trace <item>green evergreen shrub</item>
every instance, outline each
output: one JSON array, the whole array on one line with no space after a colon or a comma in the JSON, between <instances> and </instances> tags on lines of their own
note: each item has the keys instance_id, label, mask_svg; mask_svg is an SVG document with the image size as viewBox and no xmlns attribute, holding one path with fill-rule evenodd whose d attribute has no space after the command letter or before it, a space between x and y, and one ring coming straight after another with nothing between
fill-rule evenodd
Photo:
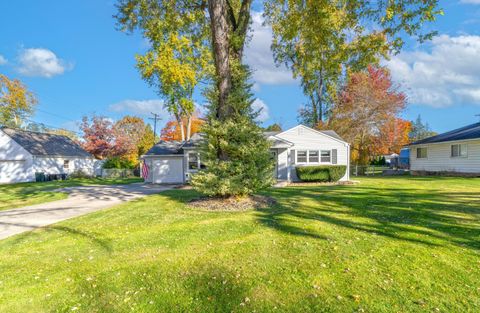
<instances>
[{"instance_id":1,"label":"green evergreen shrub","mask_svg":"<svg viewBox=\"0 0 480 313\"><path fill-rule=\"evenodd\" d=\"M301 180L307 182L334 182L338 181L345 175L347 166L343 165L320 165L318 166L300 166L296 167L297 177Z\"/></svg>"},{"instance_id":2,"label":"green evergreen shrub","mask_svg":"<svg viewBox=\"0 0 480 313\"><path fill-rule=\"evenodd\" d=\"M191 183L196 190L206 195L220 197L249 195L263 188L270 186L273 182L273 169L274 165L269 150L270 144L263 134L262 130L255 121L258 112L254 112L251 105L253 103L251 89L248 79L250 74L247 68L242 66L236 73L232 80L232 88L228 101L231 114L225 119L219 119L216 115L216 91L212 90L206 95L210 102L207 122L202 126L203 140L200 151L200 157L206 168L192 176Z\"/></svg>"}]
</instances>

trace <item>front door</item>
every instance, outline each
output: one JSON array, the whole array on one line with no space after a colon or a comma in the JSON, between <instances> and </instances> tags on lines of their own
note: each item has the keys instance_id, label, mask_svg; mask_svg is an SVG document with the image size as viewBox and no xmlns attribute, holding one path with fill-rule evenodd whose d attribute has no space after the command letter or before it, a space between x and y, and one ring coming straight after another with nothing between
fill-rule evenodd
<instances>
[{"instance_id":1,"label":"front door","mask_svg":"<svg viewBox=\"0 0 480 313\"><path fill-rule=\"evenodd\" d=\"M274 169L273 176L275 180L278 178L278 155L276 150L270 150L271 156L274 162Z\"/></svg>"}]
</instances>

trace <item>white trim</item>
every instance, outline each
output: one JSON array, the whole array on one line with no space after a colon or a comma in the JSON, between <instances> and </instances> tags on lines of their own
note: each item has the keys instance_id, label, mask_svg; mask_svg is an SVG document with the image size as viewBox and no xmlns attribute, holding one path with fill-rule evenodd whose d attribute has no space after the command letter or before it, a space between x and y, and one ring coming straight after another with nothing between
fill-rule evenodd
<instances>
[{"instance_id":1,"label":"white trim","mask_svg":"<svg viewBox=\"0 0 480 313\"><path fill-rule=\"evenodd\" d=\"M457 159L467 159L468 157L468 149L469 151L468 144L466 143L456 143L454 144L450 144L450 158ZM466 154L464 155L453 156L452 153L452 147L455 146L455 145L460 147L460 153L461 151L461 146L465 146L465 150Z\"/></svg>"},{"instance_id":2,"label":"white trim","mask_svg":"<svg viewBox=\"0 0 480 313\"><path fill-rule=\"evenodd\" d=\"M461 142L459 143L463 142L480 141L480 138L474 138L470 139L467 139L455 140L436 142L428 143L410 144L403 147L409 147L407 148L413 147L429 145L442 144L447 144Z\"/></svg>"}]
</instances>

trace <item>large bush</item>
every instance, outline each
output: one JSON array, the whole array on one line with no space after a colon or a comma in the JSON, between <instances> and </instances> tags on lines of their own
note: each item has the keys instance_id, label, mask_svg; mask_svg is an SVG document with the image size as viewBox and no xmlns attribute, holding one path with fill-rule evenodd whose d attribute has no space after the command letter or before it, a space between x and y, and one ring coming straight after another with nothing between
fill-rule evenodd
<instances>
[{"instance_id":1,"label":"large bush","mask_svg":"<svg viewBox=\"0 0 480 313\"><path fill-rule=\"evenodd\" d=\"M347 166L343 165L322 165L318 166L302 166L296 167L296 172L299 179L303 181L310 182L334 182L338 181L345 175Z\"/></svg>"},{"instance_id":2,"label":"large bush","mask_svg":"<svg viewBox=\"0 0 480 313\"><path fill-rule=\"evenodd\" d=\"M135 162L131 160L117 157L114 157L107 159L104 163L102 167L105 169L134 169L136 166Z\"/></svg>"}]
</instances>

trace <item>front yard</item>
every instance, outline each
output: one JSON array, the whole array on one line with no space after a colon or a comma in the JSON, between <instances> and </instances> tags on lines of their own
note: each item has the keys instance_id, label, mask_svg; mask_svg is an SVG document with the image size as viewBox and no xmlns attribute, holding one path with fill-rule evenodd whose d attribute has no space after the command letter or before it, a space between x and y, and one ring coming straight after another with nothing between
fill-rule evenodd
<instances>
[{"instance_id":1,"label":"front yard","mask_svg":"<svg viewBox=\"0 0 480 313\"><path fill-rule=\"evenodd\" d=\"M133 312L424 312L478 312L480 308L480 179L395 177L391 178L362 178L360 185L272 189L265 193L279 201L274 207L258 211L236 212L211 212L190 209L184 206L184 201L198 196L194 191L176 190L145 198L0 241L0 312L7 312Z\"/></svg>"},{"instance_id":2,"label":"front yard","mask_svg":"<svg viewBox=\"0 0 480 313\"><path fill-rule=\"evenodd\" d=\"M124 184L143 181L142 179L136 178L124 178L104 179L100 178L84 179L70 179L63 181L37 182L27 183L8 184L0 185L0 211L13 208L41 203L63 199L67 197L67 193L56 192L53 190L66 187L94 185L103 185Z\"/></svg>"}]
</instances>

